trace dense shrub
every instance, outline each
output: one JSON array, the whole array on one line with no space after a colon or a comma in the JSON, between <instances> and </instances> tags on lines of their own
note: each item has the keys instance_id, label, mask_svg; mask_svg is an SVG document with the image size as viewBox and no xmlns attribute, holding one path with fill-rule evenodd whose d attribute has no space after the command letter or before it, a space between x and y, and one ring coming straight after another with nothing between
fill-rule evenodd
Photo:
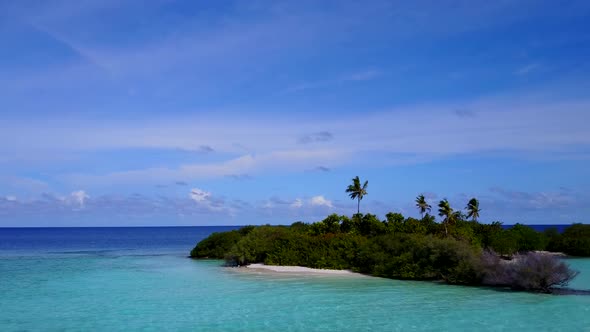
<instances>
[{"instance_id":1,"label":"dense shrub","mask_svg":"<svg viewBox=\"0 0 590 332\"><path fill-rule=\"evenodd\" d=\"M334 234L342 232L341 227L341 223L349 219L345 216L341 216L336 214L331 214L326 218L322 221L311 224L308 229L310 234L316 235L327 234Z\"/></svg>"},{"instance_id":2,"label":"dense shrub","mask_svg":"<svg viewBox=\"0 0 590 332\"><path fill-rule=\"evenodd\" d=\"M297 222L292 223L290 227L291 230L297 232L305 233L309 232L310 228L310 225L305 223L301 221L297 221Z\"/></svg>"},{"instance_id":3,"label":"dense shrub","mask_svg":"<svg viewBox=\"0 0 590 332\"><path fill-rule=\"evenodd\" d=\"M427 234L428 230L428 226L424 221L409 217L409 218L405 219L404 224L404 229L403 229L405 233L414 234Z\"/></svg>"},{"instance_id":4,"label":"dense shrub","mask_svg":"<svg viewBox=\"0 0 590 332\"><path fill-rule=\"evenodd\" d=\"M494 239L498 233L502 233L503 229L502 227L502 223L498 222L493 222L490 224L482 224L475 221L470 221L466 223L473 231L478 243L479 243L482 248L490 248L492 245L492 239Z\"/></svg>"},{"instance_id":5,"label":"dense shrub","mask_svg":"<svg viewBox=\"0 0 590 332\"><path fill-rule=\"evenodd\" d=\"M245 265L253 263L264 263L268 265L296 265L314 268L348 269L376 276L399 279L430 280L442 280L454 284L471 284L510 287L514 289L548 292L552 287L565 285L576 275L565 263L554 257L530 252L545 249L564 252L571 255L590 256L590 225L577 224L570 227L561 235L554 229L541 233L527 226L518 224L505 231L498 222L487 225L472 221L465 221L461 214L456 214L456 221L448 227L448 232L428 214L423 219L405 218L400 213L388 213L384 222L371 214L356 214L351 218L333 214L319 222L308 224L298 221L290 226L249 226L233 231L213 234L199 243L190 253L193 258L225 258L229 265ZM497 254L487 251L481 255L482 248L494 250Z\"/></svg>"},{"instance_id":6,"label":"dense shrub","mask_svg":"<svg viewBox=\"0 0 590 332\"><path fill-rule=\"evenodd\" d=\"M569 255L576 256L590 256L590 225L584 224L574 224L567 228L561 236L554 236L548 246L551 250L563 252Z\"/></svg>"},{"instance_id":7,"label":"dense shrub","mask_svg":"<svg viewBox=\"0 0 590 332\"><path fill-rule=\"evenodd\" d=\"M406 219L402 214L398 213L387 213L385 224L387 229L387 233L397 233L420 234L428 234L431 219L427 218L420 220L410 217Z\"/></svg>"},{"instance_id":8,"label":"dense shrub","mask_svg":"<svg viewBox=\"0 0 590 332\"><path fill-rule=\"evenodd\" d=\"M530 252L525 254L521 254L515 255L513 259L509 261L500 259L497 255L492 252L486 252L482 255L481 262L482 285L501 286L509 287L516 290L522 290L537 291L549 293L554 286L566 286L578 273L570 269L568 265L558 258L547 254Z\"/></svg>"},{"instance_id":9,"label":"dense shrub","mask_svg":"<svg viewBox=\"0 0 590 332\"><path fill-rule=\"evenodd\" d=\"M547 244L547 240L544 234L536 231L530 227L521 224L517 224L506 230L496 230L488 237L489 244L487 247L503 255L508 256L518 252L525 252L539 250L544 250Z\"/></svg>"},{"instance_id":10,"label":"dense shrub","mask_svg":"<svg viewBox=\"0 0 590 332\"><path fill-rule=\"evenodd\" d=\"M546 245L544 237L542 233L536 231L530 227L520 224L516 224L507 231L510 233L512 233L517 243L517 252L524 252L538 250L544 250Z\"/></svg>"},{"instance_id":11,"label":"dense shrub","mask_svg":"<svg viewBox=\"0 0 590 332\"><path fill-rule=\"evenodd\" d=\"M449 234L458 240L466 242L478 247L482 246L481 245L481 240L477 235L473 227L473 222L460 221L456 222L454 226L449 228Z\"/></svg>"},{"instance_id":12,"label":"dense shrub","mask_svg":"<svg viewBox=\"0 0 590 332\"><path fill-rule=\"evenodd\" d=\"M204 258L223 259L228 251L243 237L247 235L257 227L249 225L239 228L241 229L224 232L215 232L197 244L190 252L190 257L195 258Z\"/></svg>"},{"instance_id":13,"label":"dense shrub","mask_svg":"<svg viewBox=\"0 0 590 332\"><path fill-rule=\"evenodd\" d=\"M489 248L503 256L510 256L518 251L518 239L516 234L507 230L501 230L501 231L491 234L489 242L490 240Z\"/></svg>"},{"instance_id":14,"label":"dense shrub","mask_svg":"<svg viewBox=\"0 0 590 332\"><path fill-rule=\"evenodd\" d=\"M360 215L358 214L353 217L353 222L356 227L357 234L370 237L386 234L388 230L386 224L379 220L376 215L370 214Z\"/></svg>"},{"instance_id":15,"label":"dense shrub","mask_svg":"<svg viewBox=\"0 0 590 332\"><path fill-rule=\"evenodd\" d=\"M546 243L545 250L553 252L558 252L562 249L558 248L561 237L561 235L556 227L552 227L544 230L543 233Z\"/></svg>"},{"instance_id":16,"label":"dense shrub","mask_svg":"<svg viewBox=\"0 0 590 332\"><path fill-rule=\"evenodd\" d=\"M252 263L264 262L269 252L273 252L276 247L280 247L282 243L286 241L291 237L304 238L303 234L291 231L288 227L278 226L260 226L251 231L250 233L243 237L233 246L226 253L225 258L227 262L233 265L246 265Z\"/></svg>"},{"instance_id":17,"label":"dense shrub","mask_svg":"<svg viewBox=\"0 0 590 332\"><path fill-rule=\"evenodd\" d=\"M351 263L355 261L357 253L361 245L366 241L365 237L353 234L325 234L316 236L295 231L282 227L265 226L255 230L250 234L241 239L227 254L225 258L230 265L245 265L253 263L264 263L268 265L297 265L315 268L348 269L352 267Z\"/></svg>"},{"instance_id":18,"label":"dense shrub","mask_svg":"<svg viewBox=\"0 0 590 332\"><path fill-rule=\"evenodd\" d=\"M232 230L234 231L222 232L217 232L212 234L205 239L199 242L190 252L190 256L194 258L210 258L223 259L225 255L243 236L238 230Z\"/></svg>"},{"instance_id":19,"label":"dense shrub","mask_svg":"<svg viewBox=\"0 0 590 332\"><path fill-rule=\"evenodd\" d=\"M400 279L418 279L422 280L435 279L443 279L452 283L475 283L477 276L475 265L477 255L473 248L462 242L452 239L442 239L432 236L426 236L402 234L390 234L370 239L360 251L355 269L361 272L377 276Z\"/></svg>"}]
</instances>

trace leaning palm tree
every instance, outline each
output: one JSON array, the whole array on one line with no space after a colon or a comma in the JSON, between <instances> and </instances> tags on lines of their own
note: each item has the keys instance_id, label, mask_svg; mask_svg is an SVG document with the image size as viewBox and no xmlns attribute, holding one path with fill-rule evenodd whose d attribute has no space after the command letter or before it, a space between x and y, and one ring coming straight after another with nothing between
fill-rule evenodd
<instances>
[{"instance_id":1,"label":"leaning palm tree","mask_svg":"<svg viewBox=\"0 0 590 332\"><path fill-rule=\"evenodd\" d=\"M360 202L365 195L367 195L367 191L368 181L364 181L366 182L361 186L360 178L357 175L356 177L352 179L353 183L347 187L346 191L349 195L352 200L357 199L357 214L360 213Z\"/></svg>"},{"instance_id":2,"label":"leaning palm tree","mask_svg":"<svg viewBox=\"0 0 590 332\"><path fill-rule=\"evenodd\" d=\"M479 207L479 201L475 198L471 198L473 199L470 199L466 207L467 213L468 211L467 218L472 218L473 221L478 221L476 220L480 217L479 213L481 210Z\"/></svg>"},{"instance_id":3,"label":"leaning palm tree","mask_svg":"<svg viewBox=\"0 0 590 332\"><path fill-rule=\"evenodd\" d=\"M454 220L455 216L454 212L450 205L450 204L447 199L445 199L440 201L438 205L439 208L438 213L439 211L439 216L444 217L443 224L445 228L445 235L448 235L448 230L447 225L451 224Z\"/></svg>"},{"instance_id":4,"label":"leaning palm tree","mask_svg":"<svg viewBox=\"0 0 590 332\"><path fill-rule=\"evenodd\" d=\"M424 219L425 212L426 213L431 211L431 205L430 205L426 202L425 197L422 193L421 195L417 196L415 202L416 202L416 206L419 210L422 216L422 219Z\"/></svg>"}]
</instances>

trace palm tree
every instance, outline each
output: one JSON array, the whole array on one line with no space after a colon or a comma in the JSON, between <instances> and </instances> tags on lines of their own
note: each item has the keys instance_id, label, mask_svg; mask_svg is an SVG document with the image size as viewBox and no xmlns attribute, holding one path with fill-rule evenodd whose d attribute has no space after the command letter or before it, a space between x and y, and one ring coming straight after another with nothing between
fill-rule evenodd
<instances>
[{"instance_id":1,"label":"palm tree","mask_svg":"<svg viewBox=\"0 0 590 332\"><path fill-rule=\"evenodd\" d=\"M361 186L360 178L357 175L356 177L352 179L353 183L353 184L348 186L345 193L349 193L350 198L354 200L355 199L357 199L358 203L357 204L357 214L360 213L360 202L365 195L367 195L367 191L368 181L364 181L366 182Z\"/></svg>"},{"instance_id":2,"label":"palm tree","mask_svg":"<svg viewBox=\"0 0 590 332\"><path fill-rule=\"evenodd\" d=\"M453 210L450 205L450 204L447 199L444 199L439 202L438 206L439 208L438 213L439 211L439 216L444 217L443 223L445 228L445 234L448 235L448 230L447 225L452 223L455 217L454 211Z\"/></svg>"},{"instance_id":3,"label":"palm tree","mask_svg":"<svg viewBox=\"0 0 590 332\"><path fill-rule=\"evenodd\" d=\"M480 217L479 213L481 210L479 207L479 201L475 198L471 198L473 199L470 199L466 207L467 213L468 211L467 218L472 218L473 221L478 221L476 220Z\"/></svg>"},{"instance_id":4,"label":"palm tree","mask_svg":"<svg viewBox=\"0 0 590 332\"><path fill-rule=\"evenodd\" d=\"M421 195L417 196L416 201L415 199L416 205L416 206L419 210L422 216L422 219L424 219L424 214L431 211L431 205L430 205L426 202L425 197L422 193Z\"/></svg>"}]
</instances>

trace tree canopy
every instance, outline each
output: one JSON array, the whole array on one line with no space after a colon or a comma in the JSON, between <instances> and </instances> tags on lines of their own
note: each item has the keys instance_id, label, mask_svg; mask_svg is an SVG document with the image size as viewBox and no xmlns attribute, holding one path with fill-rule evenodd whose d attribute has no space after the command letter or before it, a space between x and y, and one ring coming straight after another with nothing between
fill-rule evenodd
<instances>
[{"instance_id":1,"label":"tree canopy","mask_svg":"<svg viewBox=\"0 0 590 332\"><path fill-rule=\"evenodd\" d=\"M352 179L352 184L347 187L346 192L352 200L357 199L357 213L360 213L360 202L367 193L368 181L365 181L363 185L361 185L361 181L358 175L356 177Z\"/></svg>"}]
</instances>

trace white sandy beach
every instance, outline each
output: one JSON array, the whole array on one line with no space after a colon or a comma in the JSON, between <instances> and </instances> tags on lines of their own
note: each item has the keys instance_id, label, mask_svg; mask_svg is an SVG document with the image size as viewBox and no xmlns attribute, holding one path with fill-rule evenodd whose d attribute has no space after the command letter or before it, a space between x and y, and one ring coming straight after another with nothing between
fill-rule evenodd
<instances>
[{"instance_id":1,"label":"white sandy beach","mask_svg":"<svg viewBox=\"0 0 590 332\"><path fill-rule=\"evenodd\" d=\"M252 271L269 272L290 274L319 275L336 275L365 276L362 274L353 272L349 270L316 269L307 267L295 266L279 266L260 264L250 264L244 268Z\"/></svg>"}]
</instances>

